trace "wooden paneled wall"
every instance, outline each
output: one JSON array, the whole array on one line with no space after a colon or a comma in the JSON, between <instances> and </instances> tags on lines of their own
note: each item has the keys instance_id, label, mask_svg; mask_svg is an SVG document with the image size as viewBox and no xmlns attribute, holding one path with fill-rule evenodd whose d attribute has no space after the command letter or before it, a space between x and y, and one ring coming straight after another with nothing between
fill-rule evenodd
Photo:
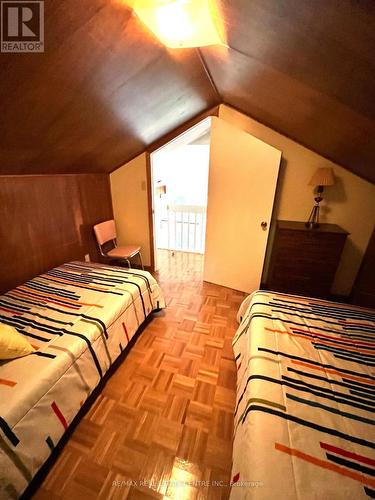
<instances>
[{"instance_id":1,"label":"wooden paneled wall","mask_svg":"<svg viewBox=\"0 0 375 500\"><path fill-rule=\"evenodd\" d=\"M57 265L70 260L83 259L85 254L90 254L91 260L99 260L92 229L94 224L113 217L109 180L108 174L88 174L84 175L1 176L0 177L0 294Z\"/></svg>"}]
</instances>

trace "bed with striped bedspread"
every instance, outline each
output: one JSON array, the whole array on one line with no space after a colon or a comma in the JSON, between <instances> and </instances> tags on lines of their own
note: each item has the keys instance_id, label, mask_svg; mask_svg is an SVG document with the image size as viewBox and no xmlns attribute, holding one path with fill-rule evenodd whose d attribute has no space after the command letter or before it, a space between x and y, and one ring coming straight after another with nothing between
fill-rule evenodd
<instances>
[{"instance_id":1,"label":"bed with striped bedspread","mask_svg":"<svg viewBox=\"0 0 375 500\"><path fill-rule=\"evenodd\" d=\"M268 499L276 497L286 499L353 499L375 497L375 373L375 311L320 300L259 291L247 298L239 312L240 325L233 341L233 345L238 373L235 418L231 499Z\"/></svg>"},{"instance_id":2,"label":"bed with striped bedspread","mask_svg":"<svg viewBox=\"0 0 375 500\"><path fill-rule=\"evenodd\" d=\"M165 307L162 293L155 279L148 272L72 261L35 278L0 297L0 321L10 325L26 336L35 349L33 354L19 359L0 362L0 498L18 498L48 457L83 404L109 368L125 348L140 326L153 310Z\"/></svg>"}]
</instances>

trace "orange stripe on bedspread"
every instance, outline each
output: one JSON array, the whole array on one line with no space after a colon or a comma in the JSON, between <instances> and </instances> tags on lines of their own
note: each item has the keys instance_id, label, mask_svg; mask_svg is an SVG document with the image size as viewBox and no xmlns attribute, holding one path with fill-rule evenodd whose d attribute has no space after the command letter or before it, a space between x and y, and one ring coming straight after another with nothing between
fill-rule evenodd
<instances>
[{"instance_id":1,"label":"orange stripe on bedspread","mask_svg":"<svg viewBox=\"0 0 375 500\"><path fill-rule=\"evenodd\" d=\"M340 320L340 324L341 323L345 326L371 326L372 321L370 320L364 320L361 322L355 322L347 321L345 318L344 320Z\"/></svg>"},{"instance_id":2,"label":"orange stripe on bedspread","mask_svg":"<svg viewBox=\"0 0 375 500\"><path fill-rule=\"evenodd\" d=\"M306 362L303 362L295 360L291 360L292 363L295 364L306 367L326 373L335 374L345 378L360 382L363 382L371 385L375 385L375 381L363 377L351 375L346 373L341 372L338 370L331 369L325 368L310 364Z\"/></svg>"},{"instance_id":3,"label":"orange stripe on bedspread","mask_svg":"<svg viewBox=\"0 0 375 500\"><path fill-rule=\"evenodd\" d=\"M5 312L9 313L15 316L22 316L23 313L22 312L18 312L14 310L9 309L2 307L0 307L0 311L1 310Z\"/></svg>"},{"instance_id":4,"label":"orange stripe on bedspread","mask_svg":"<svg viewBox=\"0 0 375 500\"><path fill-rule=\"evenodd\" d=\"M346 339L339 336L326 335L322 333L313 332L313 331L299 329L292 327L293 332L288 332L289 331L267 328L269 327L265 327L266 330L275 333L287 333L290 335L298 335L294 333L295 332L304 333L311 336L316 336L320 337L325 340L330 341L338 340L342 343L348 344L348 346L354 346L352 345L363 347L372 347L374 344L370 342L358 341L356 338L354 343L352 339ZM306 336L300 336L307 340ZM337 331L339 333L343 333L338 331Z\"/></svg>"},{"instance_id":5,"label":"orange stripe on bedspread","mask_svg":"<svg viewBox=\"0 0 375 500\"><path fill-rule=\"evenodd\" d=\"M351 310L356 312L360 311L373 313L373 309L360 306L343 303L333 302L322 299L313 298L309 297L296 297L291 295L280 293L275 294L276 298L279 296L287 298L291 302L298 304L304 304L306 303L311 306L316 305L321 305L327 307L338 309ZM268 295L267 294L262 295Z\"/></svg>"},{"instance_id":6,"label":"orange stripe on bedspread","mask_svg":"<svg viewBox=\"0 0 375 500\"><path fill-rule=\"evenodd\" d=\"M61 301L65 302L72 305L81 305L97 307L102 308L103 306L95 304L79 302L80 301L75 301L67 298L51 294L47 294L42 292L38 292L32 289L33 294L42 298L50 298ZM25 290L31 290L27 287L25 287L21 286L17 288L21 290L27 289ZM106 290L104 289L95 289L98 290Z\"/></svg>"},{"instance_id":7,"label":"orange stripe on bedspread","mask_svg":"<svg viewBox=\"0 0 375 500\"><path fill-rule=\"evenodd\" d=\"M300 338L307 341L312 342L317 342L320 344L328 346L337 346L337 342L335 340L319 339L309 338L305 336L286 331L274 330L267 328L264 329L274 333L285 334L292 337ZM373 355L374 351L373 350L359 349L356 344L352 342L350 350L345 348L347 346L340 345L340 349L344 351L353 352L353 351L364 354L368 354ZM340 341L342 339L336 338ZM314 334L309 334L312 335Z\"/></svg>"},{"instance_id":8,"label":"orange stripe on bedspread","mask_svg":"<svg viewBox=\"0 0 375 500\"><path fill-rule=\"evenodd\" d=\"M265 326L265 330L274 333L285 334L293 337L300 338L304 340L312 342L311 341L311 339L303 335L297 334L291 332L274 329L273 329L266 327Z\"/></svg>"},{"instance_id":9,"label":"orange stripe on bedspread","mask_svg":"<svg viewBox=\"0 0 375 500\"><path fill-rule=\"evenodd\" d=\"M0 385L5 385L10 387L14 387L17 383L13 381L4 379L0 379Z\"/></svg>"},{"instance_id":10,"label":"orange stripe on bedspread","mask_svg":"<svg viewBox=\"0 0 375 500\"><path fill-rule=\"evenodd\" d=\"M74 286L75 285L81 286L84 284L81 282L76 282L68 280L55 276L51 277L51 279L48 277L43 276L44 279L51 281L58 281L63 283L66 284ZM85 288L88 288L93 290L102 291L106 291L109 289L95 286L84 283Z\"/></svg>"},{"instance_id":11,"label":"orange stripe on bedspread","mask_svg":"<svg viewBox=\"0 0 375 500\"><path fill-rule=\"evenodd\" d=\"M17 297L26 298L30 301L32 297L35 301L39 301L42 303L49 303L53 304L58 305L65 308L77 310L79 309L79 305L75 306L61 303L57 301L48 299L40 296L30 297L30 295L23 291L22 290L14 289L15 290L11 293ZM38 307L42 308L44 306L36 304L35 305L34 307Z\"/></svg>"},{"instance_id":12,"label":"orange stripe on bedspread","mask_svg":"<svg viewBox=\"0 0 375 500\"><path fill-rule=\"evenodd\" d=\"M345 468L307 454L296 449L290 448L279 443L275 443L275 449L296 457L306 461L322 468L327 469L360 482L364 484L369 485L375 488L375 479L368 478L362 474L346 469Z\"/></svg>"}]
</instances>

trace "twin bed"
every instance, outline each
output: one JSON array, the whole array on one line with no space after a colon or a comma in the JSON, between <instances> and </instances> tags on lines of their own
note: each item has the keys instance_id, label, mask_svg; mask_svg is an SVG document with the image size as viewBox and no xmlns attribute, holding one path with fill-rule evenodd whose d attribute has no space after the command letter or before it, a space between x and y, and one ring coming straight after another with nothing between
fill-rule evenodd
<instances>
[{"instance_id":1,"label":"twin bed","mask_svg":"<svg viewBox=\"0 0 375 500\"><path fill-rule=\"evenodd\" d=\"M235 412L232 499L256 498L268 500L275 497L286 499L354 499L375 497L375 420L374 416L375 398L375 311L320 300L259 291L246 299L239 312L240 326L233 340L233 346L238 371L237 386L237 403Z\"/></svg>"},{"instance_id":2,"label":"twin bed","mask_svg":"<svg viewBox=\"0 0 375 500\"><path fill-rule=\"evenodd\" d=\"M44 463L88 397L152 311L165 307L163 296L157 283L149 273L121 268L77 262L70 262L35 278L0 297L0 322L14 327L26 337L35 349L34 353L26 357L8 361L0 361L0 498L18 498L24 491L36 473Z\"/></svg>"},{"instance_id":3,"label":"twin bed","mask_svg":"<svg viewBox=\"0 0 375 500\"><path fill-rule=\"evenodd\" d=\"M374 348L375 311L313 299L259 291L247 298L239 312L240 326L232 342L238 371L234 432L232 499L256 498L311 499L319 498L344 499L375 497L375 437L373 412L375 404ZM166 306L159 285L148 272L71 261L42 275L0 297L0 321L14 327L26 336L36 351L27 357L0 363L0 498L18 498L47 459L82 405L126 346L149 314Z\"/></svg>"}]
</instances>

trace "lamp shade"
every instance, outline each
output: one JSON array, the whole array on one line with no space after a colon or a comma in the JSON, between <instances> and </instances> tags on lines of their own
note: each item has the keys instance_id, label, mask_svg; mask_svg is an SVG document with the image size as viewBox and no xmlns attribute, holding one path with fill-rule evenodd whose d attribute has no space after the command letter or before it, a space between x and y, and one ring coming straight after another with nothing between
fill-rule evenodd
<instances>
[{"instance_id":1,"label":"lamp shade","mask_svg":"<svg viewBox=\"0 0 375 500\"><path fill-rule=\"evenodd\" d=\"M327 186L334 185L335 181L334 177L333 170L332 168L323 167L317 169L311 179L309 183L309 185L316 186Z\"/></svg>"},{"instance_id":2,"label":"lamp shade","mask_svg":"<svg viewBox=\"0 0 375 500\"><path fill-rule=\"evenodd\" d=\"M161 197L161 196L166 194L167 193L167 189L166 185L158 185L156 188L156 194Z\"/></svg>"},{"instance_id":3,"label":"lamp shade","mask_svg":"<svg viewBox=\"0 0 375 500\"><path fill-rule=\"evenodd\" d=\"M170 48L176 48L199 47L219 44L223 44L217 25L218 17L214 10L215 4L210 0L135 0L133 7L134 11L140 19L159 39L163 44Z\"/></svg>"}]
</instances>

